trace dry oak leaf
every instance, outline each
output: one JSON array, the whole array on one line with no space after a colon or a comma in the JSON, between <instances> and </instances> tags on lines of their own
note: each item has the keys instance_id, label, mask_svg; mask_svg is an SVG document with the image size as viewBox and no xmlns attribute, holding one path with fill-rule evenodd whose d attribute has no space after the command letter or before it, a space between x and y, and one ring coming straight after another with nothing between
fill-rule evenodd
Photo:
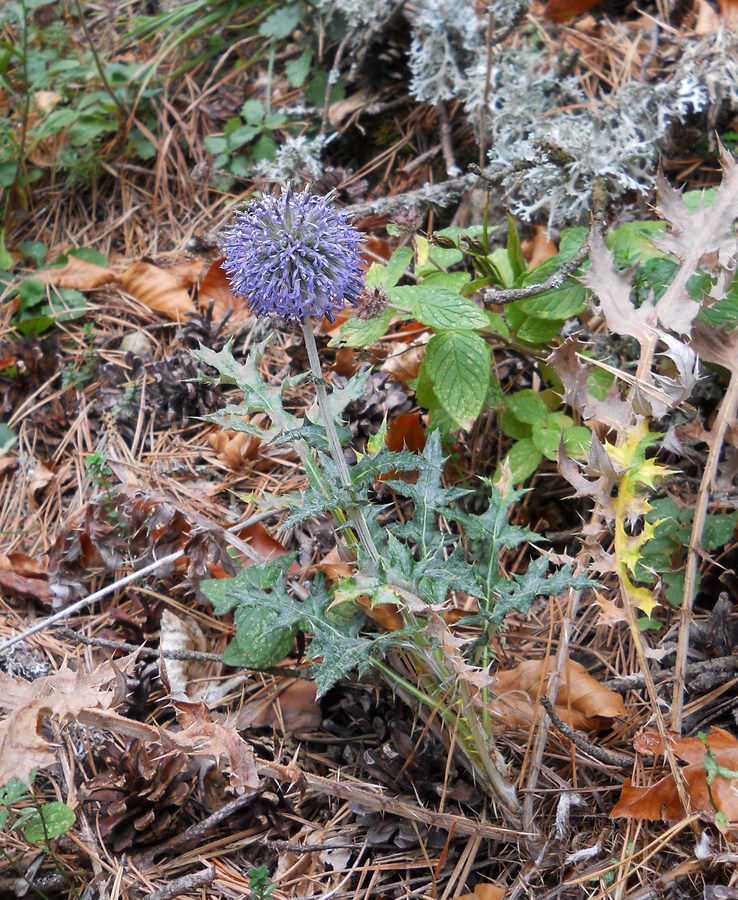
<instances>
[{"instance_id":1,"label":"dry oak leaf","mask_svg":"<svg viewBox=\"0 0 738 900\"><path fill-rule=\"evenodd\" d=\"M0 673L0 707L10 713L0 724L0 786L15 778L29 784L33 769L46 767L54 763L56 758L51 743L39 733L44 719L50 719L63 726L75 721L85 709L108 709L120 703L125 695L125 674L132 666L137 654L133 653L114 664L106 661L89 673L72 671L65 663L58 673L29 682Z\"/></svg>"},{"instance_id":2,"label":"dry oak leaf","mask_svg":"<svg viewBox=\"0 0 738 900\"><path fill-rule=\"evenodd\" d=\"M722 812L732 824L732 834L738 833L738 779L716 776L709 787L703 764L707 756L707 750L698 737L675 738L672 743L673 754L688 764L681 770L691 810L707 821L714 821L717 811ZM679 797L673 775L669 774L653 785L641 787L633 785L631 779L625 779L620 798L611 813L611 818L623 818L672 821L682 819L686 814ZM738 772L738 740L728 732L714 727L706 739L716 764L732 772ZM635 748L642 753L662 754L664 748L660 737L653 733L643 733L634 742Z\"/></svg>"},{"instance_id":3,"label":"dry oak leaf","mask_svg":"<svg viewBox=\"0 0 738 900\"><path fill-rule=\"evenodd\" d=\"M185 752L191 752L198 756L213 759L219 769L221 765L227 770L231 787L240 794L259 786L259 779L253 749L240 736L234 727L213 722L207 704L174 699L173 703L178 721L184 731L176 733L167 731L167 737Z\"/></svg>"},{"instance_id":4,"label":"dry oak leaf","mask_svg":"<svg viewBox=\"0 0 738 900\"><path fill-rule=\"evenodd\" d=\"M626 711L621 697L602 685L589 675L581 664L568 659L564 665L554 703L554 709L562 720L573 728L579 730L600 730L611 726L613 719L626 716ZM542 660L528 660L514 668L497 675L489 691L495 698L490 705L490 711L498 717L503 724L515 727L528 727L531 722L545 714L539 704L539 697L548 691L548 677L554 670L554 659Z\"/></svg>"},{"instance_id":5,"label":"dry oak leaf","mask_svg":"<svg viewBox=\"0 0 738 900\"><path fill-rule=\"evenodd\" d=\"M168 271L148 262L141 261L133 264L118 276L119 282L124 290L144 305L176 321L182 321L187 313L195 313L196 311L188 290L183 287L183 278L175 273Z\"/></svg>"},{"instance_id":6,"label":"dry oak leaf","mask_svg":"<svg viewBox=\"0 0 738 900\"><path fill-rule=\"evenodd\" d=\"M213 322L219 322L226 314L231 313L226 330L233 333L242 329L253 316L244 297L238 297L232 292L228 278L222 267L225 257L220 257L210 265L199 287L197 301L200 309L206 309L213 303Z\"/></svg>"}]
</instances>

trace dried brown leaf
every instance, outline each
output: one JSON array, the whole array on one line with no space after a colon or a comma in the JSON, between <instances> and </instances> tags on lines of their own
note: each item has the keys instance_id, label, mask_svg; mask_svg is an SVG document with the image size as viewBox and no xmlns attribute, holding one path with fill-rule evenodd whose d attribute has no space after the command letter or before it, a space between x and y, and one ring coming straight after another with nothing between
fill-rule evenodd
<instances>
[{"instance_id":1,"label":"dried brown leaf","mask_svg":"<svg viewBox=\"0 0 738 900\"><path fill-rule=\"evenodd\" d=\"M207 651L207 643L204 633L195 619L187 616L178 616L169 609L164 609L161 618L161 629L160 648L163 653L184 650L203 652ZM184 696L192 700L202 700L207 693L208 684L202 680L206 666L198 660L179 660L170 658L165 660L162 656L159 663L166 668L166 678L170 693L180 696Z\"/></svg>"},{"instance_id":2,"label":"dried brown leaf","mask_svg":"<svg viewBox=\"0 0 738 900\"><path fill-rule=\"evenodd\" d=\"M640 343L643 353L656 346L657 340L656 330L657 318L654 308L650 300L646 300L639 308L635 308L630 299L632 284L632 270L617 270L613 262L614 254L609 251L601 234L597 229L593 229L590 236L590 269L580 280L593 291L599 303L599 308L595 307L605 318L609 330L621 335L634 337Z\"/></svg>"},{"instance_id":3,"label":"dried brown leaf","mask_svg":"<svg viewBox=\"0 0 738 900\"><path fill-rule=\"evenodd\" d=\"M119 275L119 281L124 290L141 303L175 321L182 321L187 313L195 313L195 308L188 291L182 286L182 278L151 263L145 262L136 262Z\"/></svg>"},{"instance_id":4,"label":"dried brown leaf","mask_svg":"<svg viewBox=\"0 0 738 900\"><path fill-rule=\"evenodd\" d=\"M198 756L212 759L218 768L223 767L228 773L231 786L238 794L258 787L259 781L253 749L240 736L235 727L214 723L206 704L178 700L174 700L173 705L176 711L177 719L183 730L177 733L168 732L168 736L182 749L192 751Z\"/></svg>"},{"instance_id":5,"label":"dried brown leaf","mask_svg":"<svg viewBox=\"0 0 738 900\"><path fill-rule=\"evenodd\" d=\"M554 709L562 720L574 728L582 730L600 729L611 725L613 719L626 716L626 711L621 697L602 685L589 675L581 664L568 659L563 668L557 694L554 703ZM497 675L489 691L496 699L490 705L490 711L507 725L526 727L543 713L538 700L548 689L548 677L554 670L554 660L528 660L511 669Z\"/></svg>"},{"instance_id":6,"label":"dried brown leaf","mask_svg":"<svg viewBox=\"0 0 738 900\"><path fill-rule=\"evenodd\" d=\"M738 201L738 165L721 144L720 153L723 170L722 182L710 207L706 208L702 200L693 214L689 213L681 194L671 186L661 172L657 176L658 203L655 210L668 222L670 229L668 234L652 241L656 247L677 257L683 263L677 275L656 305L655 312L664 327L678 334L690 333L695 318L700 310L700 304L692 300L687 293L687 284L696 271L703 257L709 253L717 254L721 268L733 268L736 251L736 241L733 229Z\"/></svg>"},{"instance_id":7,"label":"dried brown leaf","mask_svg":"<svg viewBox=\"0 0 738 900\"><path fill-rule=\"evenodd\" d=\"M74 672L65 664L58 673L29 682L0 673L0 707L10 712L0 726L0 786L13 777L28 783L33 769L46 767L55 761L51 743L39 733L43 720L50 719L62 727L76 720L85 709L108 709L120 703L125 695L125 681L123 676L132 666L137 654L133 653L116 663L104 662L90 673Z\"/></svg>"},{"instance_id":8,"label":"dried brown leaf","mask_svg":"<svg viewBox=\"0 0 738 900\"><path fill-rule=\"evenodd\" d=\"M709 786L703 763L707 756L707 749L697 737L674 738L671 748L676 756L688 763L681 772L692 811L697 812L708 821L714 821L717 811L722 812L733 825L731 832L738 832L738 792L735 788L736 779L717 775ZM629 778L625 781L619 801L612 811L611 817L669 821L681 819L685 814L673 775L669 774L653 785L646 787L634 786ZM738 741L730 733L714 727L706 740L717 765L732 772L738 771ZM647 733L640 735L634 744L639 751L659 754L663 752L662 740L657 734Z\"/></svg>"},{"instance_id":9,"label":"dried brown leaf","mask_svg":"<svg viewBox=\"0 0 738 900\"><path fill-rule=\"evenodd\" d=\"M67 263L62 267L45 270L35 275L34 279L50 285L62 288L69 288L84 291L90 290L117 280L117 276L110 268L102 267L75 257L70 257Z\"/></svg>"},{"instance_id":10,"label":"dried brown leaf","mask_svg":"<svg viewBox=\"0 0 738 900\"><path fill-rule=\"evenodd\" d=\"M587 379L593 370L593 366L581 363L577 354L583 346L575 335L567 340L549 356L547 360L559 376L564 387L564 401L578 411L586 421L596 421L619 432L629 427L632 420L632 410L630 404L620 398L617 388L613 385L605 400L601 401L592 396L587 387Z\"/></svg>"}]
</instances>

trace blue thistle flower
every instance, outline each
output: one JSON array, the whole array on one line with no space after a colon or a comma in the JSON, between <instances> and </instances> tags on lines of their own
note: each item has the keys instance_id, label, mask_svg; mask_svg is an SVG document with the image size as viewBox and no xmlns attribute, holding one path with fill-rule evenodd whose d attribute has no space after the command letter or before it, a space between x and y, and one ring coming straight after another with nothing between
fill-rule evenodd
<instances>
[{"instance_id":1,"label":"blue thistle flower","mask_svg":"<svg viewBox=\"0 0 738 900\"><path fill-rule=\"evenodd\" d=\"M332 208L324 198L311 195L308 188L296 193L290 187L281 196L267 195L261 200L253 202L238 214L236 224L229 230L223 249L226 257L223 266L235 294L245 296L253 314L300 323L309 316L325 317L333 323L335 314L348 303L355 304L362 289L359 249L360 236L343 213Z\"/></svg>"}]
</instances>

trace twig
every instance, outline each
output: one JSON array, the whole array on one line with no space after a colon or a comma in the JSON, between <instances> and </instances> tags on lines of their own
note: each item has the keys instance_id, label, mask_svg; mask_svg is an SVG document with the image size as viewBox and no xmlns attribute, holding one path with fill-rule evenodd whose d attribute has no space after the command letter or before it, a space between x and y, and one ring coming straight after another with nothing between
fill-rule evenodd
<instances>
[{"instance_id":1,"label":"twig","mask_svg":"<svg viewBox=\"0 0 738 900\"><path fill-rule=\"evenodd\" d=\"M456 162L453 150L452 142L451 127L445 102L441 102L438 107L440 126L440 135L447 176L450 178L455 177L461 174L461 170Z\"/></svg>"},{"instance_id":2,"label":"twig","mask_svg":"<svg viewBox=\"0 0 738 900\"><path fill-rule=\"evenodd\" d=\"M186 892L200 887L204 885L212 884L216 876L216 869L214 866L202 871L188 874L176 879L164 887L148 895L147 900L171 900L171 898L180 896Z\"/></svg>"},{"instance_id":3,"label":"twig","mask_svg":"<svg viewBox=\"0 0 738 900\"><path fill-rule=\"evenodd\" d=\"M263 791L260 787L242 795L225 804L203 820L193 825L183 832L175 835L171 838L145 850L133 857L134 864L146 866L152 864L155 858L165 852L175 851L181 854L201 843L203 837L245 806L249 804Z\"/></svg>"},{"instance_id":4,"label":"twig","mask_svg":"<svg viewBox=\"0 0 738 900\"><path fill-rule=\"evenodd\" d=\"M300 788L360 804L364 809L389 814L449 831L453 829L456 834L474 835L507 843L513 843L532 836L518 830L493 825L485 820L475 821L466 816L436 812L411 802L379 793L376 788L369 789L350 782L328 779L302 771L293 764L287 766L257 759L257 769L261 775L272 777L279 781L296 783Z\"/></svg>"},{"instance_id":5,"label":"twig","mask_svg":"<svg viewBox=\"0 0 738 900\"><path fill-rule=\"evenodd\" d=\"M562 286L574 273L589 255L591 238L592 233L596 232L601 234L604 228L607 195L605 183L599 178L593 190L592 199L593 216L592 221L592 231L577 252L548 278L543 282L516 289L499 290L495 288L490 288L485 291L484 298L485 305L500 305L540 295L548 291Z\"/></svg>"},{"instance_id":6,"label":"twig","mask_svg":"<svg viewBox=\"0 0 738 900\"><path fill-rule=\"evenodd\" d=\"M588 238L582 245L572 258L565 263L543 282L524 287L499 290L495 288L490 288L485 291L483 300L486 306L493 305L501 305L541 295L547 291L561 287L568 279L581 265L588 256L590 251Z\"/></svg>"},{"instance_id":7,"label":"twig","mask_svg":"<svg viewBox=\"0 0 738 900\"><path fill-rule=\"evenodd\" d=\"M165 650L147 647L131 643L83 635L69 628L60 628L58 632L60 636L88 646L94 646L126 653L138 652L138 656L147 659L158 659L162 657L175 660L222 663L222 655L190 650ZM302 669L298 670L279 667L265 667L253 668L239 664L240 669L296 679L309 680L313 677L310 669Z\"/></svg>"},{"instance_id":8,"label":"twig","mask_svg":"<svg viewBox=\"0 0 738 900\"><path fill-rule=\"evenodd\" d=\"M185 556L186 548L174 552L140 569L85 597L45 619L21 633L6 640L0 644L0 653L5 652L16 644L62 620L111 593ZM262 512L224 530L228 534L236 532L250 525L276 514L277 510L271 510L267 512Z\"/></svg>"},{"instance_id":9,"label":"twig","mask_svg":"<svg viewBox=\"0 0 738 900\"><path fill-rule=\"evenodd\" d=\"M344 211L354 219L360 219L370 215L376 215L380 216L389 215L401 209L410 209L422 206L447 206L474 186L478 176L470 173L435 184L427 184L420 188L392 196L345 207Z\"/></svg>"},{"instance_id":10,"label":"twig","mask_svg":"<svg viewBox=\"0 0 738 900\"><path fill-rule=\"evenodd\" d=\"M701 661L687 666L684 672L685 678L692 679L707 672L711 674L722 671L727 676L738 669L738 655L733 655L722 658ZM611 690L621 692L642 688L646 686L645 676L639 672L635 674L606 680L603 685ZM653 675L653 681L656 686L672 679L674 674L672 669Z\"/></svg>"},{"instance_id":11,"label":"twig","mask_svg":"<svg viewBox=\"0 0 738 900\"><path fill-rule=\"evenodd\" d=\"M554 726L579 749L606 765L616 766L622 768L632 769L634 764L634 758L624 754L613 753L592 744L579 734L561 719L556 712L550 699L542 694L540 701Z\"/></svg>"},{"instance_id":12,"label":"twig","mask_svg":"<svg viewBox=\"0 0 738 900\"><path fill-rule=\"evenodd\" d=\"M738 367L731 372L729 384L721 404L718 417L711 430L709 454L701 480L694 514L685 573L685 579L681 610L681 620L674 674L674 687L672 707L671 728L677 732L681 731L684 698L685 680L689 643L689 635L699 562L699 553L708 510L711 486L717 470L720 455L729 424L734 421L736 408L738 404Z\"/></svg>"}]
</instances>

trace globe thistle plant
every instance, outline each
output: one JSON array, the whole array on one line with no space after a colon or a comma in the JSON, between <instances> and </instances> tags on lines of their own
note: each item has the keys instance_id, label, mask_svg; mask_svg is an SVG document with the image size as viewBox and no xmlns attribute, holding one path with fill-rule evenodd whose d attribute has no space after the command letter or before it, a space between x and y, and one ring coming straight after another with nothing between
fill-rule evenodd
<instances>
[{"instance_id":1,"label":"globe thistle plant","mask_svg":"<svg viewBox=\"0 0 738 900\"><path fill-rule=\"evenodd\" d=\"M289 187L281 196L267 195L261 200L253 202L238 214L238 220L228 233L223 249L226 257L223 265L235 293L246 297L253 314L301 324L310 316L326 317L332 323L336 313L349 304L355 304L362 288L359 251L359 234L342 213L332 208L324 197L312 196L308 188L299 193Z\"/></svg>"}]
</instances>

